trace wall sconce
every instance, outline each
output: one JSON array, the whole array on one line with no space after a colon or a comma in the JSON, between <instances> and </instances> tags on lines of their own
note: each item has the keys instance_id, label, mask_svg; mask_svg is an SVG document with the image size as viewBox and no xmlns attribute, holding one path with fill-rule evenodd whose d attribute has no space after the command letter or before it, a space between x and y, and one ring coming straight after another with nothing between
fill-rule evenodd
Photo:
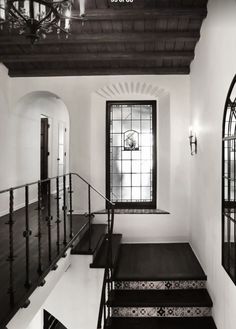
<instances>
[{"instance_id":1,"label":"wall sconce","mask_svg":"<svg viewBox=\"0 0 236 329\"><path fill-rule=\"evenodd\" d=\"M197 139L196 132L193 131L192 127L190 127L189 132L189 138L190 146L191 154L192 156L196 154L197 154Z\"/></svg>"}]
</instances>

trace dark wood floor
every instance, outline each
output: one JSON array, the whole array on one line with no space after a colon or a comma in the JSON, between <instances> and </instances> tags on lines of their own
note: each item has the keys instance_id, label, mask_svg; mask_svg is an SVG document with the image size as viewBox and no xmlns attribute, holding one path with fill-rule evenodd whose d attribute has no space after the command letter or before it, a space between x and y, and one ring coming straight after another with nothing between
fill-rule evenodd
<instances>
[{"instance_id":1,"label":"dark wood floor","mask_svg":"<svg viewBox=\"0 0 236 329\"><path fill-rule=\"evenodd\" d=\"M56 200L52 197L51 203L52 207L52 214L53 218L51 222L51 246L52 262L49 261L48 242L48 238L47 211L45 207L41 214L42 238L42 256L43 272L40 276L37 271L38 267L38 239L37 235L38 231L38 219L37 204L31 204L29 207L29 226L32 233L30 237L30 256L30 272L31 288L24 287L26 276L25 247L25 239L23 236L23 232L25 229L25 209L23 208L14 212L14 252L15 258L13 264L13 271L14 305L11 304L12 300L8 292L10 281L10 269L9 262L7 259L9 255L9 226L5 224L8 220L8 215L4 216L0 218L0 278L1 285L0 292L0 328L5 328L5 326L9 320L19 308L23 300L38 286L38 282L47 274L53 261L65 250L65 246L63 242L64 233L63 228L63 221L60 224L60 243L58 249L57 242L56 205ZM73 215L73 231L76 236L87 224L88 220L85 216L79 215ZM70 243L69 230L69 217L66 218L67 228L66 241ZM62 206L60 204L60 220L63 220Z\"/></svg>"},{"instance_id":2,"label":"dark wood floor","mask_svg":"<svg viewBox=\"0 0 236 329\"><path fill-rule=\"evenodd\" d=\"M115 280L135 280L139 281L146 280L154 281L163 280L206 280L206 276L202 268L188 243L178 243L174 244L121 244L119 259L115 275Z\"/></svg>"}]
</instances>

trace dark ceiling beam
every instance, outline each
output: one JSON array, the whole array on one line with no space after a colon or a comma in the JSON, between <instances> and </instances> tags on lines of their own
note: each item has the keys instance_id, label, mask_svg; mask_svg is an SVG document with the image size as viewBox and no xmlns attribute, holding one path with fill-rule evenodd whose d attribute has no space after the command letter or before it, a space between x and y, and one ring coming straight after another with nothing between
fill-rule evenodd
<instances>
[{"instance_id":1,"label":"dark ceiling beam","mask_svg":"<svg viewBox=\"0 0 236 329\"><path fill-rule=\"evenodd\" d=\"M61 62L92 61L126 61L124 60L141 61L145 62L148 61L154 61L158 59L187 59L192 60L194 57L194 51L157 51L155 52L145 52L137 53L139 52L128 53L124 52L120 53L76 53L70 53L62 54L64 53L52 54L18 54L16 55L12 54L8 54L0 55L0 62L7 63L35 62Z\"/></svg>"},{"instance_id":2,"label":"dark ceiling beam","mask_svg":"<svg viewBox=\"0 0 236 329\"><path fill-rule=\"evenodd\" d=\"M58 39L56 35L51 34L47 35L46 39L40 40L38 44L61 44L84 43L115 43L119 42L136 43L140 43L155 42L160 40L167 41L177 41L177 40L185 42L192 41L197 41L200 37L200 31L189 31L185 32L181 31L163 31L161 32L148 32L126 33L84 33L72 34L67 38L62 36ZM7 45L15 44L21 45L25 45L31 43L24 36L12 35L0 35L0 46Z\"/></svg>"},{"instance_id":3,"label":"dark ceiling beam","mask_svg":"<svg viewBox=\"0 0 236 329\"><path fill-rule=\"evenodd\" d=\"M55 69L9 69L9 77L46 77L51 76L49 77L58 76L85 76L108 75L152 75L161 74L166 75L185 74L189 74L190 70L188 66L181 67L164 67L142 68L85 68L77 69L79 68L70 69L66 69L61 68Z\"/></svg>"},{"instance_id":4,"label":"dark ceiling beam","mask_svg":"<svg viewBox=\"0 0 236 329\"><path fill-rule=\"evenodd\" d=\"M207 16L207 8L196 8L192 7L184 8L180 8L172 7L174 8L144 9L104 9L86 10L85 15L85 20L91 21L122 20L139 20L146 19L153 20L161 18L185 18L202 19ZM79 18L79 12L74 10L72 15Z\"/></svg>"}]
</instances>

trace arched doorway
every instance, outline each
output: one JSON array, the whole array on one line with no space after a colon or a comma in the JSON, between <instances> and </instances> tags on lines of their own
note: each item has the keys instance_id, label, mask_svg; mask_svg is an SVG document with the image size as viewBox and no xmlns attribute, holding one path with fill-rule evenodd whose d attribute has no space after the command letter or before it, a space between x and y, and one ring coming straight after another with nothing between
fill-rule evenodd
<instances>
[{"instance_id":1,"label":"arched doorway","mask_svg":"<svg viewBox=\"0 0 236 329\"><path fill-rule=\"evenodd\" d=\"M16 123L16 131L15 144L18 156L17 159L18 163L17 176L21 177L20 181L25 182L29 181L29 176L25 177L24 173L30 174L30 180L43 179L54 176L64 174L69 170L69 114L65 104L57 95L44 91L37 91L26 95L20 99L13 112Z\"/></svg>"}]
</instances>

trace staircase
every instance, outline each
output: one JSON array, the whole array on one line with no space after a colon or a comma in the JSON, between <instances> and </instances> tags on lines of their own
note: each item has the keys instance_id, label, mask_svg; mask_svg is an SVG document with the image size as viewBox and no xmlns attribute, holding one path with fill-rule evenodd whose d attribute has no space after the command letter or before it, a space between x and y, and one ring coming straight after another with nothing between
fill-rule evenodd
<instances>
[{"instance_id":1,"label":"staircase","mask_svg":"<svg viewBox=\"0 0 236 329\"><path fill-rule=\"evenodd\" d=\"M112 241L113 250L112 261L112 265L114 269L112 283L113 287L106 296L106 303L107 313L103 328L110 329L193 329L217 329L211 314L213 304L210 296L206 288L206 284L207 278L193 252L189 244L136 245L129 245L121 244L121 234L113 234ZM85 235L83 239L75 246L72 252L74 254L90 254L94 256L90 268L105 268L106 264L107 246L107 237L104 225L99 225L93 224L92 229L91 250L88 249L88 237ZM169 260L165 258L165 250L166 248ZM134 249L138 250L135 255ZM145 257L145 252L149 253ZM102 328L101 324L97 328ZM157 258L153 257L155 254Z\"/></svg>"},{"instance_id":2,"label":"staircase","mask_svg":"<svg viewBox=\"0 0 236 329\"><path fill-rule=\"evenodd\" d=\"M108 244L107 225L105 224L91 224L91 232L87 231L74 247L71 252L72 255L92 255L92 263L90 264L90 268L105 268L106 266L108 248ZM122 236L121 234L112 234L112 264L114 268L116 263L117 263ZM91 234L91 237L88 236Z\"/></svg>"},{"instance_id":3,"label":"staircase","mask_svg":"<svg viewBox=\"0 0 236 329\"><path fill-rule=\"evenodd\" d=\"M0 191L0 195L5 199L4 210L5 215L0 218L0 248L1 252L0 259L0 276L2 287L0 294L1 311L0 316L0 329L5 328L20 308L27 308L30 304L30 298L33 292L47 283L45 279L50 271L56 271L58 267L57 263L62 257L66 257L68 249L75 245L72 253L76 254L93 255L93 261L90 267L107 267L107 250L114 246L111 263L109 259L109 267L116 262L121 235L113 235L114 217L114 204L77 173L69 173L64 175L54 177L17 186ZM106 225L92 224L93 216L93 202L92 193L101 199L107 206ZM87 205L82 202L78 194L73 191L82 188L87 196ZM62 328L58 322L50 317L54 323L49 323L49 328ZM77 214L74 206L81 211ZM37 192L37 200L35 201L35 192ZM24 206L18 201L22 199Z\"/></svg>"},{"instance_id":4,"label":"staircase","mask_svg":"<svg viewBox=\"0 0 236 329\"><path fill-rule=\"evenodd\" d=\"M188 328L217 329L211 316L212 301L205 287L205 281L158 281L154 282L146 281L136 281L124 282L115 282L115 290L109 295L108 303L112 310L112 316L109 323L107 324L107 328L114 329L118 328L127 329L139 328L146 329L160 328L161 329L181 329Z\"/></svg>"},{"instance_id":5,"label":"staircase","mask_svg":"<svg viewBox=\"0 0 236 329\"><path fill-rule=\"evenodd\" d=\"M206 282L207 278L193 252L189 244L161 244L147 245L123 245L121 249L121 257L117 265L114 275L114 289L110 294L108 298L107 304L111 309L111 317L106 323L106 329L116 329L120 328L125 329L188 329L216 329L211 313L213 304L206 287ZM130 265L128 265L128 259L130 259Z\"/></svg>"},{"instance_id":6,"label":"staircase","mask_svg":"<svg viewBox=\"0 0 236 329\"><path fill-rule=\"evenodd\" d=\"M53 177L45 181L35 182L1 191L9 200L9 213L2 217L0 228L7 230L8 234L2 234L1 238L2 262L1 272L3 287L0 296L2 304L0 319L0 328L4 328L9 321L21 307L27 308L30 303L29 298L34 290L45 284L45 278L50 270L56 270L58 260L66 255L66 251L73 245L72 254L77 255L92 255L90 268L105 268L97 328L110 329L186 329L216 329L211 313L212 301L206 289L206 282L207 278L189 244L121 244L122 234L113 234L115 205L75 172L61 176ZM73 213L73 187L79 178L87 186L88 198L88 212L83 215L77 215ZM94 215L91 203L91 191L102 198L108 206L106 224L93 224ZM16 210L14 206L14 197L18 190L23 190L25 194L25 207ZM38 202L30 204L30 186L35 186L38 192ZM42 186L47 181L47 190L46 201L43 205ZM53 319L54 328L63 328L62 324ZM51 192L53 183L56 187L56 195ZM63 187L62 194L59 188L62 181Z\"/></svg>"}]
</instances>

